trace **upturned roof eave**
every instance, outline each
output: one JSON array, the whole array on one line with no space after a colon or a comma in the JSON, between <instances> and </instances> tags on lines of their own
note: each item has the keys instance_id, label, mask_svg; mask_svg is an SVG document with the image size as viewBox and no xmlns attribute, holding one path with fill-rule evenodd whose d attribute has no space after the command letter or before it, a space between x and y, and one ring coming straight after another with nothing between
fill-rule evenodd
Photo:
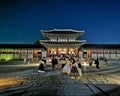
<instances>
[{"instance_id":1,"label":"upturned roof eave","mask_svg":"<svg viewBox=\"0 0 120 96\"><path fill-rule=\"evenodd\" d=\"M81 40L69 41L56 41L44 40L39 40L39 42L50 43L86 43L86 40Z\"/></svg>"},{"instance_id":2,"label":"upturned roof eave","mask_svg":"<svg viewBox=\"0 0 120 96\"><path fill-rule=\"evenodd\" d=\"M68 32L82 33L80 32L85 33L85 31L83 30L79 30L67 29L54 29L52 30L40 30L41 33L46 33L57 32L61 32L59 31L64 32L70 31Z\"/></svg>"}]
</instances>

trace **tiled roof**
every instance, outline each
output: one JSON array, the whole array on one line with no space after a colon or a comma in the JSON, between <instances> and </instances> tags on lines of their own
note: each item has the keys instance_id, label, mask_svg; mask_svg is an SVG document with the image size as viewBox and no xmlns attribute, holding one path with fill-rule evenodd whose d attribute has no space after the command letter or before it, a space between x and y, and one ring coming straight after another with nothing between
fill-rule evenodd
<instances>
[{"instance_id":1,"label":"tiled roof","mask_svg":"<svg viewBox=\"0 0 120 96\"><path fill-rule=\"evenodd\" d=\"M115 49L120 49L120 44L86 44L81 47L86 48L102 48Z\"/></svg>"},{"instance_id":2,"label":"tiled roof","mask_svg":"<svg viewBox=\"0 0 120 96\"><path fill-rule=\"evenodd\" d=\"M40 44L0 44L0 48L46 48Z\"/></svg>"}]
</instances>

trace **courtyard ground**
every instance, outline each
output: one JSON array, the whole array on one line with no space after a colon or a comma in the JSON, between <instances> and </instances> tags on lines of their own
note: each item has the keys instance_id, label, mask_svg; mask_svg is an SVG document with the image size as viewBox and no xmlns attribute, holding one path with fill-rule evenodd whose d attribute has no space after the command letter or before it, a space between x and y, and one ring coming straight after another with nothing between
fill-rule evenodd
<instances>
[{"instance_id":1,"label":"courtyard ground","mask_svg":"<svg viewBox=\"0 0 120 96\"><path fill-rule=\"evenodd\" d=\"M101 63L100 65L100 69L96 69L95 66L95 65L91 67L87 66L84 70L84 72L82 78L73 79L72 80L68 74L63 74L61 71L61 69L58 69L54 71L52 71L51 65L47 65L46 68L46 72L44 73L39 73L37 70L39 64L38 63L24 64L5 64L7 65L1 64L0 67L0 96L120 96L120 61L118 60L110 60L108 65L106 67L106 65Z\"/></svg>"}]
</instances>

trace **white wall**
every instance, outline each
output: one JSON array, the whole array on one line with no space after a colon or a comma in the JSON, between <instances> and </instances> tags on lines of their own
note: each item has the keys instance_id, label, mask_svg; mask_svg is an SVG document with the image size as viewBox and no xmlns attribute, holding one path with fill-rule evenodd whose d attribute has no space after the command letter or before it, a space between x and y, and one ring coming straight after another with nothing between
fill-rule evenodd
<instances>
[{"instance_id":1,"label":"white wall","mask_svg":"<svg viewBox=\"0 0 120 96\"><path fill-rule=\"evenodd\" d=\"M103 57L103 54L98 54L98 58L101 57Z\"/></svg>"},{"instance_id":2,"label":"white wall","mask_svg":"<svg viewBox=\"0 0 120 96\"><path fill-rule=\"evenodd\" d=\"M111 55L111 59L116 59L116 54L109 54Z\"/></svg>"},{"instance_id":3,"label":"white wall","mask_svg":"<svg viewBox=\"0 0 120 96\"><path fill-rule=\"evenodd\" d=\"M83 59L83 51L79 51L79 58L82 59Z\"/></svg>"},{"instance_id":4,"label":"white wall","mask_svg":"<svg viewBox=\"0 0 120 96\"><path fill-rule=\"evenodd\" d=\"M42 51L42 58L47 56L47 51Z\"/></svg>"},{"instance_id":5,"label":"white wall","mask_svg":"<svg viewBox=\"0 0 120 96\"><path fill-rule=\"evenodd\" d=\"M117 54L117 58L120 59L120 54Z\"/></svg>"},{"instance_id":6,"label":"white wall","mask_svg":"<svg viewBox=\"0 0 120 96\"><path fill-rule=\"evenodd\" d=\"M97 58L97 54L91 54L92 58Z\"/></svg>"},{"instance_id":7,"label":"white wall","mask_svg":"<svg viewBox=\"0 0 120 96\"><path fill-rule=\"evenodd\" d=\"M110 58L110 54L104 54L104 57L108 59Z\"/></svg>"}]
</instances>

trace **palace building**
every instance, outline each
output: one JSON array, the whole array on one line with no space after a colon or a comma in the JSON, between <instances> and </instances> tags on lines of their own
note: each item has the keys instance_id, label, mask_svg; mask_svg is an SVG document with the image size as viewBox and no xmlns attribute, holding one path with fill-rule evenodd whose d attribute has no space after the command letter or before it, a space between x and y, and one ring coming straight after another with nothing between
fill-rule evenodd
<instances>
[{"instance_id":1,"label":"palace building","mask_svg":"<svg viewBox=\"0 0 120 96\"><path fill-rule=\"evenodd\" d=\"M104 57L108 59L120 59L120 44L86 44L86 40L81 40L81 36L85 34L85 31L81 30L63 29L55 29L51 30L42 30L40 31L42 35L43 35L45 39L43 40L38 40L33 44L0 44L0 60L17 60L27 58L32 58L33 60L37 60L37 58L41 58L45 57L50 58L50 57L55 55L59 57L64 55L65 56L75 56L79 58L95 58Z\"/></svg>"},{"instance_id":2,"label":"palace building","mask_svg":"<svg viewBox=\"0 0 120 96\"><path fill-rule=\"evenodd\" d=\"M85 41L87 40L78 40L78 38L79 38L86 32L84 31L75 30L69 29L55 29L53 30L41 30L41 32L43 35L44 36L48 39L44 40L39 40L40 44L46 47L47 51L47 57L49 57L53 55L61 56L62 55L66 55L70 56L73 55L77 57L79 57L79 53L78 49L87 42Z\"/></svg>"}]
</instances>

